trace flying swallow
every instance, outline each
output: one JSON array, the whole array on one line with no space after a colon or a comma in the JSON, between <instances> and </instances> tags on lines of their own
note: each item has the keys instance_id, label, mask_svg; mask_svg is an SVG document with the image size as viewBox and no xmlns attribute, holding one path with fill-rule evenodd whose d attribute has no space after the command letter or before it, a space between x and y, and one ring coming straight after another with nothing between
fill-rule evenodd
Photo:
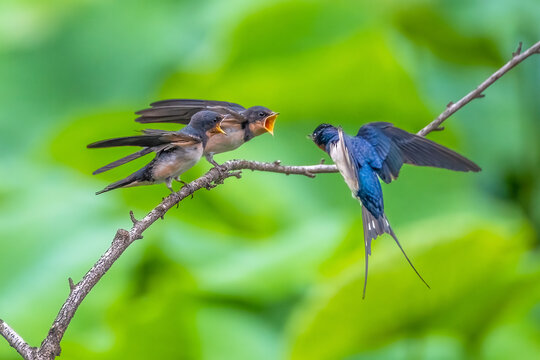
<instances>
[{"instance_id":1,"label":"flying swallow","mask_svg":"<svg viewBox=\"0 0 540 360\"><path fill-rule=\"evenodd\" d=\"M147 129L143 131L143 135L117 138L100 141L88 145L87 148L98 148L122 146L141 146L143 149L96 170L94 174L100 173L152 152L156 153L155 158L144 167L127 177L111 184L95 194L99 194L119 188L153 184L165 182L166 186L173 192L172 179L181 182L180 175L196 164L203 154L203 149L209 138L217 134L225 134L219 125L223 119L223 115L210 111L202 111L193 115L188 125L178 132Z\"/></svg>"},{"instance_id":2,"label":"flying swallow","mask_svg":"<svg viewBox=\"0 0 540 360\"><path fill-rule=\"evenodd\" d=\"M231 151L237 148L254 137L268 132L273 135L274 124L279 113L274 112L267 108L262 106L254 106L247 109L238 104L229 102L187 99L174 99L155 102L151 104L149 108L136 112L139 116L136 121L142 123L172 123L187 124L191 116L195 113L202 110L211 110L226 115L221 125L227 135L216 135L210 138L204 149L203 153L209 162L215 166L219 165L213 159L213 155L224 152Z\"/></svg>"},{"instance_id":3,"label":"flying swallow","mask_svg":"<svg viewBox=\"0 0 540 360\"><path fill-rule=\"evenodd\" d=\"M404 163L414 165L435 167L464 172L472 171L477 172L481 170L476 164L459 154L445 147L423 137L409 133L386 122L373 122L362 126L356 136L350 136L344 133L341 128L337 128L329 124L321 124L314 131L311 136L315 144L330 155L353 195L362 204L362 215L365 251L365 278L363 294L364 299L367 284L368 266L368 257L371 253L371 241L386 232L391 235L413 269L424 283L429 286L417 271L401 246L384 212L383 196L379 178L387 184L398 177L400 169Z\"/></svg>"}]
</instances>

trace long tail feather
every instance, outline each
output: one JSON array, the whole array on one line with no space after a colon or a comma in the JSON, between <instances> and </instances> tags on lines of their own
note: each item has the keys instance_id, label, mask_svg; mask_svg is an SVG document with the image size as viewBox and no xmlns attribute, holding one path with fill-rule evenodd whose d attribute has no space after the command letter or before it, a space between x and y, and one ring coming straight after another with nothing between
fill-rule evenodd
<instances>
[{"instance_id":1,"label":"long tail feather","mask_svg":"<svg viewBox=\"0 0 540 360\"><path fill-rule=\"evenodd\" d=\"M368 266L368 259L371 254L371 242L380 235L387 233L392 236L394 240L402 252L408 262L415 272L428 288L431 288L416 269L410 260L399 242L388 221L384 213L380 218L376 218L362 205L362 215L364 235L365 253L365 277L363 293L363 300L365 296L367 284Z\"/></svg>"},{"instance_id":2,"label":"long tail feather","mask_svg":"<svg viewBox=\"0 0 540 360\"><path fill-rule=\"evenodd\" d=\"M111 169L127 163L143 156L152 152L153 150L154 149L148 147L139 151L124 157L106 165L98 169L93 172L93 176L107 171Z\"/></svg>"},{"instance_id":3,"label":"long tail feather","mask_svg":"<svg viewBox=\"0 0 540 360\"><path fill-rule=\"evenodd\" d=\"M365 253L365 275L363 291L362 299L365 299L367 285L368 273L368 267L369 255L366 248Z\"/></svg>"},{"instance_id":4,"label":"long tail feather","mask_svg":"<svg viewBox=\"0 0 540 360\"><path fill-rule=\"evenodd\" d=\"M92 143L86 146L89 148L103 148L107 147L128 146L136 146L149 147L161 145L164 141L161 135L136 135L138 136L123 137L104 140Z\"/></svg>"},{"instance_id":5,"label":"long tail feather","mask_svg":"<svg viewBox=\"0 0 540 360\"><path fill-rule=\"evenodd\" d=\"M425 285L429 288L431 288L430 287L426 281L423 278L414 266L402 247L395 234L391 228L389 233L393 238L405 257L408 262L412 268Z\"/></svg>"}]
</instances>

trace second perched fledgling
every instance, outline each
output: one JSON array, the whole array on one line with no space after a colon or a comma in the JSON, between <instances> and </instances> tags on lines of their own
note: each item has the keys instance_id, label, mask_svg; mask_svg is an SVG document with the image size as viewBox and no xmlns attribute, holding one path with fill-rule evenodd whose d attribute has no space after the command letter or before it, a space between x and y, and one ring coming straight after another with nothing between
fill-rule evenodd
<instances>
[{"instance_id":1,"label":"second perched fledgling","mask_svg":"<svg viewBox=\"0 0 540 360\"><path fill-rule=\"evenodd\" d=\"M170 123L187 124L192 114L204 110L210 110L225 115L222 126L227 135L218 134L210 139L204 148L203 153L209 162L215 166L219 165L213 159L213 155L234 150L253 138L267 132L273 134L275 120L279 114L263 106L253 106L247 109L238 104L224 101L185 99L171 99L152 103L149 108L136 112L139 116L136 121L142 123Z\"/></svg>"},{"instance_id":2,"label":"second perched fledgling","mask_svg":"<svg viewBox=\"0 0 540 360\"><path fill-rule=\"evenodd\" d=\"M173 180L181 182L180 175L196 164L200 159L203 153L203 149L209 138L216 134L225 134L220 125L224 116L212 111L202 111L193 115L188 125L179 131L144 130L143 135L117 138L100 141L88 145L87 148L98 148L122 146L140 146L145 148L94 171L95 175L128 162L151 152L156 152L155 158L144 167L127 177L111 184L95 194L99 194L118 188L155 184L165 182L166 186L173 192L172 184Z\"/></svg>"}]
</instances>

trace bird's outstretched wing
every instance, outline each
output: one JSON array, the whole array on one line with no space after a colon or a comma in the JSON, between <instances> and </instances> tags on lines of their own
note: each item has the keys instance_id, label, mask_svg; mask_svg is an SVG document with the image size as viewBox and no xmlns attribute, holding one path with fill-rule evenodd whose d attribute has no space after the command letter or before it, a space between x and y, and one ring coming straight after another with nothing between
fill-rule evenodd
<instances>
[{"instance_id":1,"label":"bird's outstretched wing","mask_svg":"<svg viewBox=\"0 0 540 360\"><path fill-rule=\"evenodd\" d=\"M387 183L398 177L400 169L404 163L422 166L427 166L443 168L456 171L472 171L477 172L481 170L480 167L470 160L459 154L443 146L425 138L395 127L391 123L383 122L374 122L362 126L359 130L357 136L363 138L371 144L382 161L381 167L376 169L378 174L383 181Z\"/></svg>"},{"instance_id":2,"label":"bird's outstretched wing","mask_svg":"<svg viewBox=\"0 0 540 360\"><path fill-rule=\"evenodd\" d=\"M154 147L169 144L180 146L186 146L200 142L200 138L185 133L179 132L156 130L147 129L149 130L143 130L143 135L116 138L99 141L87 145L88 148L99 148L124 146Z\"/></svg>"},{"instance_id":3,"label":"bird's outstretched wing","mask_svg":"<svg viewBox=\"0 0 540 360\"><path fill-rule=\"evenodd\" d=\"M140 123L171 123L188 124L192 116L199 111L208 110L214 111L223 114L227 114L241 118L240 112L246 109L238 104L229 102L208 100L184 99L172 99L170 100L164 100L152 103L150 108L141 110L136 113L139 117L134 120Z\"/></svg>"}]
</instances>

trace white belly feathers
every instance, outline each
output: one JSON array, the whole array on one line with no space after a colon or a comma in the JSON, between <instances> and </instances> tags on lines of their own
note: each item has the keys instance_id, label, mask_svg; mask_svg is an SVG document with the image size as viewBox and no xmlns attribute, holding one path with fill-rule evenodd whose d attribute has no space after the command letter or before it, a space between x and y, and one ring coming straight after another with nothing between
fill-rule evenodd
<instances>
[{"instance_id":1,"label":"white belly feathers","mask_svg":"<svg viewBox=\"0 0 540 360\"><path fill-rule=\"evenodd\" d=\"M209 153L216 154L233 150L241 146L244 142L244 132L240 127L236 128L231 127L226 129L228 135L220 134L216 134L209 138L205 149L205 153Z\"/></svg>"},{"instance_id":2,"label":"white belly feathers","mask_svg":"<svg viewBox=\"0 0 540 360\"><path fill-rule=\"evenodd\" d=\"M198 162L202 155L203 150L201 142L200 143L191 147L180 147L173 153L171 153L169 157L161 160L155 164L153 171L153 176L156 181L162 181L169 178L178 176L192 167Z\"/></svg>"},{"instance_id":3,"label":"white belly feathers","mask_svg":"<svg viewBox=\"0 0 540 360\"><path fill-rule=\"evenodd\" d=\"M339 131L339 140L330 145L329 154L332 159L336 165L343 178L355 197L359 189L358 182L358 178L356 170L350 158L347 150L344 143L343 136L343 132L341 128L337 131Z\"/></svg>"}]
</instances>

